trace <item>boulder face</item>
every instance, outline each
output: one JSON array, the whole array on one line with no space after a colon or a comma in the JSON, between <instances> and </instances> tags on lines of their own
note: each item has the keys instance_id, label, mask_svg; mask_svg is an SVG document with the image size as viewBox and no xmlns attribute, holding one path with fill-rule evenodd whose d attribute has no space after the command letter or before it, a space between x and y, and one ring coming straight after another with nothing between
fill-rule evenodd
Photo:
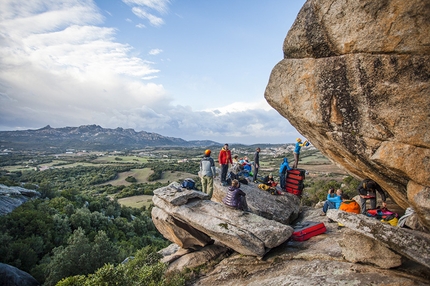
<instances>
[{"instance_id":1,"label":"boulder face","mask_svg":"<svg viewBox=\"0 0 430 286\"><path fill-rule=\"evenodd\" d=\"M430 3L426 0L413 0L409 1L393 0L372 1L308 0L299 13L295 22L286 37L283 45L284 57L273 69L265 92L265 99L304 136L332 161L358 179L370 178L378 182L401 208L412 207L416 212L423 227L430 229L430 19Z\"/></svg>"},{"instance_id":2,"label":"boulder face","mask_svg":"<svg viewBox=\"0 0 430 286\"><path fill-rule=\"evenodd\" d=\"M300 210L300 199L296 196L292 194L284 192L283 195L271 195L269 192L259 189L256 184L250 183L249 185L241 184L241 190L246 193L246 199L249 210L253 213L270 220L274 220L283 224L290 224L298 218ZM219 203L222 203L222 199L227 195L228 188L222 185L221 181L218 179L214 179L214 190L212 200Z\"/></svg>"},{"instance_id":3,"label":"boulder face","mask_svg":"<svg viewBox=\"0 0 430 286\"><path fill-rule=\"evenodd\" d=\"M244 255L262 257L271 249L285 242L293 234L293 228L273 220L267 219L250 212L244 212L210 200L207 195L199 191L182 189L178 183L174 182L168 186L155 190L153 198L154 206L151 213L154 224L162 235L182 248L196 250L209 245L215 241Z\"/></svg>"},{"instance_id":4,"label":"boulder face","mask_svg":"<svg viewBox=\"0 0 430 286\"><path fill-rule=\"evenodd\" d=\"M40 197L40 193L34 190L30 190L20 187L9 187L0 183L0 216L5 215L11 212L16 208L25 202L31 199Z\"/></svg>"}]
</instances>

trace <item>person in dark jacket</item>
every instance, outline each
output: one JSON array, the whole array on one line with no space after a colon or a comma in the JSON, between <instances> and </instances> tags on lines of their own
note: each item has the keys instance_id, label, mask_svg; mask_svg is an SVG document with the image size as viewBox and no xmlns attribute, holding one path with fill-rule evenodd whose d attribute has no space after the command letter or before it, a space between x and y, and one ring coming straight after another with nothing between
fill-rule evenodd
<instances>
[{"instance_id":1,"label":"person in dark jacket","mask_svg":"<svg viewBox=\"0 0 430 286\"><path fill-rule=\"evenodd\" d=\"M239 180L236 179L232 180L232 185L228 188L228 192L224 198L222 200L225 205L236 208L237 209L245 211L248 211L248 208L246 200L246 194L239 188L240 186Z\"/></svg>"},{"instance_id":2,"label":"person in dark jacket","mask_svg":"<svg viewBox=\"0 0 430 286\"><path fill-rule=\"evenodd\" d=\"M376 209L376 191L380 193L382 201L383 207L386 207L386 198L385 193L381 187L374 181L370 179L364 179L359 185L357 189L358 192L360 196L360 199L361 213L364 214L366 213L366 204L367 200L369 200L371 209Z\"/></svg>"},{"instance_id":3,"label":"person in dark jacket","mask_svg":"<svg viewBox=\"0 0 430 286\"><path fill-rule=\"evenodd\" d=\"M254 163L254 168L253 179L254 183L257 183L257 176L260 165L259 158L259 154L261 150L260 147L257 147L254 156L254 160L253 165Z\"/></svg>"},{"instance_id":4,"label":"person in dark jacket","mask_svg":"<svg viewBox=\"0 0 430 286\"><path fill-rule=\"evenodd\" d=\"M286 187L286 174L288 170L292 170L291 169L289 165L288 160L286 157L283 160L283 161L280 166L279 173L280 181L280 185L282 190L285 191Z\"/></svg>"}]
</instances>

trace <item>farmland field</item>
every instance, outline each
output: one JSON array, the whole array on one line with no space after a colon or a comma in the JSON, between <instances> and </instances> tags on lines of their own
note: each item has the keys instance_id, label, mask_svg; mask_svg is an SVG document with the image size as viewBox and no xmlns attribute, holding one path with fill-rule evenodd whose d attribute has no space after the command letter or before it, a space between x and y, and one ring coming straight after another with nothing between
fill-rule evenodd
<instances>
[{"instance_id":1,"label":"farmland field","mask_svg":"<svg viewBox=\"0 0 430 286\"><path fill-rule=\"evenodd\" d=\"M140 208L144 206L147 208L149 207L152 202L152 196L148 195L138 195L140 196L136 196L119 199L118 202L122 205L129 207L138 208Z\"/></svg>"}]
</instances>

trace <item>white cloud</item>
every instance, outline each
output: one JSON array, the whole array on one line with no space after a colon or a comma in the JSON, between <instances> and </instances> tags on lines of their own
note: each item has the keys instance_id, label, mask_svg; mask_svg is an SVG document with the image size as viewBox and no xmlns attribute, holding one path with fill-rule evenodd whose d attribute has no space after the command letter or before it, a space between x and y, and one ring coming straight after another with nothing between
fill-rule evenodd
<instances>
[{"instance_id":1,"label":"white cloud","mask_svg":"<svg viewBox=\"0 0 430 286\"><path fill-rule=\"evenodd\" d=\"M131 54L135 52L132 46L120 43L115 38L117 30L113 28L102 27L103 16L91 0L42 0L22 1L17 5L15 0L2 0L0 6L0 130L9 130L39 128L49 124L53 127L76 126L87 124L97 124L107 128L120 127L159 133L166 136L180 137L187 140L198 139L208 139L225 142L257 143L272 142L289 142L287 136L297 137L297 133L291 125L267 104L264 99L258 102L237 102L211 109L197 111L188 106L181 105L173 106L174 96L161 85L150 81L156 78L159 70L155 69L153 63ZM144 5L159 12L167 9L168 1L136 1L124 1L129 4ZM155 55L161 53L162 49L153 49L148 54Z\"/></svg>"},{"instance_id":2,"label":"white cloud","mask_svg":"<svg viewBox=\"0 0 430 286\"><path fill-rule=\"evenodd\" d=\"M261 110L268 111L274 109L263 99L257 102L234 102L222 107L206 109L204 111L213 113L214 115L218 116L222 116L227 115L232 113L243 112L250 112L254 110Z\"/></svg>"},{"instance_id":3,"label":"white cloud","mask_svg":"<svg viewBox=\"0 0 430 286\"><path fill-rule=\"evenodd\" d=\"M151 55L156 55L161 53L163 51L160 49L154 49L150 50L148 54Z\"/></svg>"},{"instance_id":4,"label":"white cloud","mask_svg":"<svg viewBox=\"0 0 430 286\"><path fill-rule=\"evenodd\" d=\"M140 6L149 7L147 8L153 9L159 12L160 13L166 13L168 9L168 4L169 6L170 2L169 0L123 0L123 2L131 6L133 5Z\"/></svg>"},{"instance_id":5,"label":"white cloud","mask_svg":"<svg viewBox=\"0 0 430 286\"><path fill-rule=\"evenodd\" d=\"M144 24L140 23L136 25L136 27L142 29L142 28L146 28L146 26Z\"/></svg>"},{"instance_id":6,"label":"white cloud","mask_svg":"<svg viewBox=\"0 0 430 286\"><path fill-rule=\"evenodd\" d=\"M139 7L133 7L132 10L133 13L140 18L149 20L150 24L154 26L160 26L164 24L164 20L163 19L156 16Z\"/></svg>"}]
</instances>

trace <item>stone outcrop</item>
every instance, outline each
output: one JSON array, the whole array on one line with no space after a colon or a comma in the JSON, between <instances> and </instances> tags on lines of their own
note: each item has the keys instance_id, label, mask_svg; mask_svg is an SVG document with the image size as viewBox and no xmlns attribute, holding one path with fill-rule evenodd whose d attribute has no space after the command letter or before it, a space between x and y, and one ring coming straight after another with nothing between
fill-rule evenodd
<instances>
[{"instance_id":1,"label":"stone outcrop","mask_svg":"<svg viewBox=\"0 0 430 286\"><path fill-rule=\"evenodd\" d=\"M40 197L40 193L36 191L27 189L20 187L10 187L0 184L0 215L4 215L13 211L17 207L32 198Z\"/></svg>"},{"instance_id":2,"label":"stone outcrop","mask_svg":"<svg viewBox=\"0 0 430 286\"><path fill-rule=\"evenodd\" d=\"M36 286L41 285L35 278L28 273L21 270L13 266L1 263L0 264L0 285L15 286Z\"/></svg>"},{"instance_id":3,"label":"stone outcrop","mask_svg":"<svg viewBox=\"0 0 430 286\"><path fill-rule=\"evenodd\" d=\"M179 184L175 182L166 187L155 190L153 200L155 206L152 211L152 218L156 227L164 237L178 245L182 248L199 249L216 241L242 254L247 255L262 257L271 249L279 245L288 239L293 231L292 227L270 220L249 212L243 212L209 200L206 194L198 191L182 189Z\"/></svg>"},{"instance_id":4,"label":"stone outcrop","mask_svg":"<svg viewBox=\"0 0 430 286\"><path fill-rule=\"evenodd\" d=\"M266 191L259 189L256 184L250 183L250 185L242 184L240 188L246 193L246 198L248 206L251 212L265 218L277 221L284 224L291 224L298 217L300 209L300 199L296 196L287 192L283 195L275 196ZM228 191L228 189L222 185L219 179L215 179L214 184L214 190L212 200L221 203L223 199Z\"/></svg>"},{"instance_id":5,"label":"stone outcrop","mask_svg":"<svg viewBox=\"0 0 430 286\"><path fill-rule=\"evenodd\" d=\"M347 228L343 233L343 237L337 241L342 248L342 254L345 259L350 262L355 263L373 264L385 269L394 268L402 265L401 256L395 253L383 245L380 241L372 239Z\"/></svg>"},{"instance_id":6,"label":"stone outcrop","mask_svg":"<svg viewBox=\"0 0 430 286\"><path fill-rule=\"evenodd\" d=\"M264 259L260 259L250 256L245 256L234 253L218 262L201 262L199 270L202 275L192 285L404 285L427 285L430 278L430 272L428 268L402 257L402 265L396 267L399 261L399 257L382 244L378 244L372 239L368 238L362 241L363 235L344 227L339 229L337 223L330 223L327 217L320 217L321 209L308 208L302 209L297 222L310 221L317 221L324 222L327 228L326 233L314 237L304 242L298 242L289 240L275 248L265 255ZM349 248L354 239L359 240L355 244L378 245L371 252L363 251L359 254L349 255ZM384 263L383 259L377 260L378 253L381 259L385 255L389 255ZM395 267L395 269L385 269L388 267ZM358 263L351 263L352 259ZM187 265L182 265L183 270Z\"/></svg>"},{"instance_id":7,"label":"stone outcrop","mask_svg":"<svg viewBox=\"0 0 430 286\"><path fill-rule=\"evenodd\" d=\"M358 215L337 210L327 210L327 217L344 225L352 230L379 242L389 248L400 254L429 268L430 268L430 235L425 233L397 227L394 227L388 224L382 223L378 220L364 215Z\"/></svg>"},{"instance_id":8,"label":"stone outcrop","mask_svg":"<svg viewBox=\"0 0 430 286\"><path fill-rule=\"evenodd\" d=\"M430 229L430 107L430 3L426 0L413 0L409 1L393 0L372 1L308 0L301 10L286 37L283 45L284 57L273 69L265 93L266 100L315 146L336 164L358 179L369 177L377 181L401 208L413 207L417 214L420 222L425 228Z\"/></svg>"}]
</instances>

